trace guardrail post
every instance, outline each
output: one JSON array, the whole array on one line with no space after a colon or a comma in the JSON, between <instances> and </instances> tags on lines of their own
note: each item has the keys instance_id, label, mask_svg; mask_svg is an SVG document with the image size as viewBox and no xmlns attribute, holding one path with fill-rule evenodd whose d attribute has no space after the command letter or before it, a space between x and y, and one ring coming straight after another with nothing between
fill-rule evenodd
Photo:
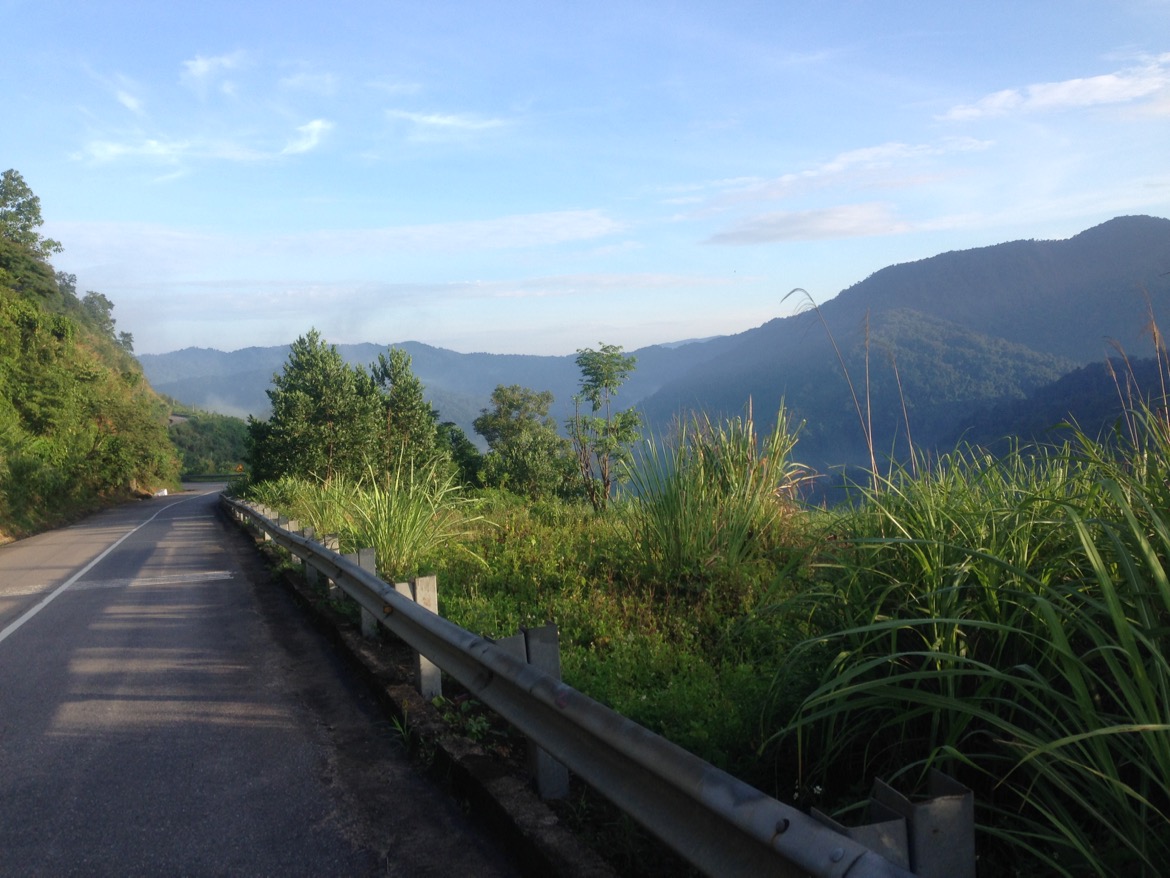
<instances>
[{"instance_id":1,"label":"guardrail post","mask_svg":"<svg viewBox=\"0 0 1170 878\"><path fill-rule=\"evenodd\" d=\"M301 528L298 520L294 519L288 519L282 516L282 527L287 530L294 533L299 532ZM300 566L302 562L300 558L294 554L290 553L290 563L296 566Z\"/></svg>"},{"instance_id":2,"label":"guardrail post","mask_svg":"<svg viewBox=\"0 0 1170 878\"><path fill-rule=\"evenodd\" d=\"M324 548L334 552L339 552L340 546L339 534L326 534L321 536L320 543ZM332 579L327 578L327 598L332 599L337 598L338 587Z\"/></svg>"},{"instance_id":3,"label":"guardrail post","mask_svg":"<svg viewBox=\"0 0 1170 878\"><path fill-rule=\"evenodd\" d=\"M273 510L263 504L259 504L256 508L260 515L266 518L273 518ZM271 535L262 527L260 527L260 538L262 542L271 542Z\"/></svg>"},{"instance_id":4,"label":"guardrail post","mask_svg":"<svg viewBox=\"0 0 1170 878\"><path fill-rule=\"evenodd\" d=\"M919 878L975 878L974 794L969 788L943 773L931 770L928 781L928 799L915 803L880 780L876 780L871 795L872 799L905 818L908 825L909 855L909 869Z\"/></svg>"},{"instance_id":5,"label":"guardrail post","mask_svg":"<svg viewBox=\"0 0 1170 878\"><path fill-rule=\"evenodd\" d=\"M361 548L355 555L346 557L352 557L360 568L376 576L376 557L375 548ZM368 610L363 607L360 609L361 627L362 635L367 639L375 639L378 635L379 626L377 618Z\"/></svg>"},{"instance_id":6,"label":"guardrail post","mask_svg":"<svg viewBox=\"0 0 1170 878\"><path fill-rule=\"evenodd\" d=\"M408 583L394 583L394 591L433 613L438 614L437 587L437 579L434 575L417 578ZM423 654L415 652L416 662L417 688L420 695L429 701L442 695L441 669Z\"/></svg>"},{"instance_id":7,"label":"guardrail post","mask_svg":"<svg viewBox=\"0 0 1170 878\"><path fill-rule=\"evenodd\" d=\"M556 625L550 622L538 628L522 629L519 634L497 641L496 645L559 681L561 677L559 649L559 633ZM528 768L540 796L545 799L561 799L567 797L569 790L569 778L567 768L529 738L528 747Z\"/></svg>"},{"instance_id":8,"label":"guardrail post","mask_svg":"<svg viewBox=\"0 0 1170 878\"><path fill-rule=\"evenodd\" d=\"M875 779L866 809L868 824L848 828L814 808L811 816L833 830L864 845L898 867L908 870L917 878L975 878L974 794L969 788L940 772L931 770L928 780L928 799L912 801L880 779Z\"/></svg>"},{"instance_id":9,"label":"guardrail post","mask_svg":"<svg viewBox=\"0 0 1170 878\"><path fill-rule=\"evenodd\" d=\"M304 567L304 576L307 584L315 587L319 579L319 572L311 562L305 562ZM314 540L316 535L315 529L311 526L306 526L301 530L301 535L308 540Z\"/></svg>"}]
</instances>

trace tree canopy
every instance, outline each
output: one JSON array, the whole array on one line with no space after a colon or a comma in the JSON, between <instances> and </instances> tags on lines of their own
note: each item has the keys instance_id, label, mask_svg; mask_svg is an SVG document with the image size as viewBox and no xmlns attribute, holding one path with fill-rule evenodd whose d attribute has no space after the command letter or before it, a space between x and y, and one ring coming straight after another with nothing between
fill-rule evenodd
<instances>
[{"instance_id":1,"label":"tree canopy","mask_svg":"<svg viewBox=\"0 0 1170 878\"><path fill-rule=\"evenodd\" d=\"M17 171L10 169L0 174L0 235L26 249L42 261L47 261L50 256L62 251L62 245L57 241L43 237L37 230L43 225L39 198L34 194Z\"/></svg>"},{"instance_id":2,"label":"tree canopy","mask_svg":"<svg viewBox=\"0 0 1170 878\"><path fill-rule=\"evenodd\" d=\"M573 462L568 441L557 433L555 421L547 414L554 398L550 391L539 392L517 385L498 385L491 395L492 408L484 408L474 422L475 430L488 442L489 450L484 459L481 477L484 485L506 488L516 493L535 498L572 493Z\"/></svg>"},{"instance_id":3,"label":"tree canopy","mask_svg":"<svg viewBox=\"0 0 1170 878\"><path fill-rule=\"evenodd\" d=\"M76 278L55 272L45 259L61 247L35 231L41 224L39 201L14 170L0 176L0 532L15 535L32 532L110 499L177 484L178 461L166 431L167 406L149 387L137 362L113 334L112 301L91 292L100 313L90 313L76 297Z\"/></svg>"},{"instance_id":4,"label":"tree canopy","mask_svg":"<svg viewBox=\"0 0 1170 878\"><path fill-rule=\"evenodd\" d=\"M576 362L581 372L581 392L574 398L575 410L567 425L577 462L583 488L593 507L600 511L607 505L612 488L616 464L629 458L629 446L638 438L642 418L635 410L617 410L613 400L635 366L636 357L624 354L620 346L602 344L598 350L587 348L578 350ZM589 413L584 413L582 403L588 403Z\"/></svg>"}]
</instances>

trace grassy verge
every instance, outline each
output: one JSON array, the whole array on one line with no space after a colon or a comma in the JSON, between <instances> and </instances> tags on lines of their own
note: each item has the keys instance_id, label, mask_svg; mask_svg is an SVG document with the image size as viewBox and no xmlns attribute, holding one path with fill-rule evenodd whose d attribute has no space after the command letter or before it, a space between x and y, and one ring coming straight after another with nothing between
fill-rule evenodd
<instances>
[{"instance_id":1,"label":"grassy verge","mask_svg":"<svg viewBox=\"0 0 1170 878\"><path fill-rule=\"evenodd\" d=\"M803 473L791 463L793 433L786 423L773 435L756 437L750 418L719 427L701 421L646 449L627 478L634 490L599 516L588 507L556 501L532 504L505 492L463 493L432 473L413 473L379 486L278 484L265 487L267 502L352 544L375 545L374 520L391 521L418 537L378 555L385 579L438 572L442 614L470 630L497 638L552 619L561 628L563 673L570 684L783 800L838 811L863 799L875 775L911 793L934 766L976 789L981 867L1013 874L1158 874L1170 855L1170 567L1170 444L1165 420L1145 411L1128 419L1129 433L1100 441L1078 434L1064 446L1020 448L998 459L972 448L872 479L838 510L804 509L792 499Z\"/></svg>"}]
</instances>

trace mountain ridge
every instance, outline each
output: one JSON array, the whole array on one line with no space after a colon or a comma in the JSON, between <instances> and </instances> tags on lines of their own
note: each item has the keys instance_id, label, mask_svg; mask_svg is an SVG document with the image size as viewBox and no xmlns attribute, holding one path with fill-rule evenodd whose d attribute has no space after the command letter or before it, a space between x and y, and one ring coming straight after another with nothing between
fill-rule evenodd
<instances>
[{"instance_id":1,"label":"mountain ridge","mask_svg":"<svg viewBox=\"0 0 1170 878\"><path fill-rule=\"evenodd\" d=\"M904 411L925 445L963 432L965 420L1034 393L1071 370L1121 350L1138 357L1151 355L1150 320L1165 326L1170 318L1170 219L1124 215L1060 240L1020 240L950 252L880 269L817 307L728 336L651 346L631 351L639 361L617 401L642 409L652 430L660 431L688 410L701 408L715 415L742 415L750 401L760 422L782 403L807 424L800 446L811 464L823 466L866 459L866 443L841 364L855 387L868 387L876 448L893 449L906 430ZM474 439L471 423L498 384L517 384L554 393L553 416L562 423L570 414L579 379L574 355L463 354L413 341L395 344L410 353L415 371L444 420L453 420ZM139 357L155 389L189 404L221 412L229 405L262 417L263 390L287 357L287 345L226 353L203 348ZM337 345L346 361L368 365L386 345Z\"/></svg>"}]
</instances>

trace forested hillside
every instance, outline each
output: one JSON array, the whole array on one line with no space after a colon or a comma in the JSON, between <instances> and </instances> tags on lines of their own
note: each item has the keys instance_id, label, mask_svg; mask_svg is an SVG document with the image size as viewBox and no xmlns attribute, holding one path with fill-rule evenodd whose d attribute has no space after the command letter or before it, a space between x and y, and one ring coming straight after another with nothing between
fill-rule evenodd
<instances>
[{"instance_id":1,"label":"forested hillside","mask_svg":"<svg viewBox=\"0 0 1170 878\"><path fill-rule=\"evenodd\" d=\"M1062 241L1019 241L952 253L885 268L820 306L743 333L733 349L705 363L700 373L683 374L641 403L651 423L662 423L681 410L696 408L716 414L739 414L751 399L757 413L772 412L783 398L791 415L808 422L796 454L819 470L847 463L869 465L871 445L878 463L888 455L904 458L910 449L946 451L978 422L984 435L1001 436L1010 429L1011 406L1070 371L1123 349L1130 356L1152 355L1151 318L1164 329L1170 322L1170 220L1151 217L1120 217ZM1001 431L996 427L997 412L1005 413ZM800 292L789 302L811 302Z\"/></svg>"},{"instance_id":2,"label":"forested hillside","mask_svg":"<svg viewBox=\"0 0 1170 878\"><path fill-rule=\"evenodd\" d=\"M178 461L166 433L167 405L152 391L132 353L132 337L116 331L112 303L104 295L90 291L78 297L75 276L54 272L49 259L62 245L40 235L40 203L17 172L9 169L0 180L0 539L19 537L109 501L177 485Z\"/></svg>"}]
</instances>

